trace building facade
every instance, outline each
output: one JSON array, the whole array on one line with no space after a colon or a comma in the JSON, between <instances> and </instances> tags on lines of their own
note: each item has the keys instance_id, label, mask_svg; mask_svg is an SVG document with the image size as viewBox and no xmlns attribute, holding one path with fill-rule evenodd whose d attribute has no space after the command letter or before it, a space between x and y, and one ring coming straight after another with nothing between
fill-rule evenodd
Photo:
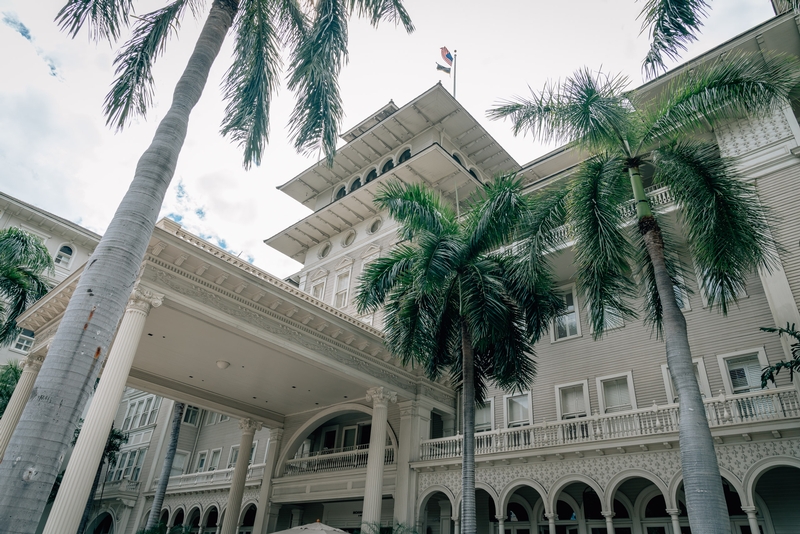
<instances>
[{"instance_id":1,"label":"building facade","mask_svg":"<svg viewBox=\"0 0 800 534\"><path fill-rule=\"evenodd\" d=\"M105 367L132 361L131 371L118 387L116 424L131 434L118 463L104 475L89 532L135 533L146 522L166 448L173 401L186 403L176 459L160 517L169 525L188 525L195 533L264 533L318 520L346 530L404 525L422 534L459 534L462 442L458 396L449 383L428 381L418 369L405 367L382 346L381 314L358 316L352 296L364 266L396 245L396 224L371 204L377 188L388 179L429 184L455 205L461 205L480 184L498 173L517 172L531 192L569 178L581 156L565 147L521 166L438 84L402 107L392 102L347 132L331 168L318 162L278 188L315 211L265 242L304 264L301 272L283 281L194 236L169 219L157 223L139 282L120 327L127 341L116 343ZM688 534L679 455L677 401L667 370L664 347L640 321L615 322L601 340L592 340L585 306L576 290L573 253L569 245L552 253L567 310L536 347L538 375L529 391L512 393L491 388L486 406L477 411L476 460L478 529L481 534ZM800 202L800 127L791 102L766 119L741 118L711 132L724 155L734 157L745 179L754 181L761 200L775 216L780 267L752 274L738 303L725 318L710 310L685 247L681 257L692 292L679 294L723 478L732 534L789 534L797 531L800 513L793 504L800 489L800 403L797 386L782 375L775 387L760 388L760 368L790 356L788 343L758 327L800 323L800 223L794 213ZM800 53L798 23L790 13L766 22L684 67L690 68L732 51ZM75 279L69 277L24 316L22 323L35 334L34 354L54 332ZM649 187L648 194L676 229L680 227L679 213L667 188ZM664 90L673 73L637 89L644 98Z\"/></svg>"}]
</instances>

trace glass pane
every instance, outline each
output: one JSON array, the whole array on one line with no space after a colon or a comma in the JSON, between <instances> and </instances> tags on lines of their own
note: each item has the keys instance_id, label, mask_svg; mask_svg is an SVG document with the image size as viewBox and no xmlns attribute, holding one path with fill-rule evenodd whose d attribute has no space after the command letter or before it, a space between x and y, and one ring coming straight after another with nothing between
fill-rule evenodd
<instances>
[{"instance_id":1,"label":"glass pane","mask_svg":"<svg viewBox=\"0 0 800 534\"><path fill-rule=\"evenodd\" d=\"M529 400L527 395L522 395L520 396L512 397L508 398L508 405L509 423L522 422L529 422Z\"/></svg>"}]
</instances>

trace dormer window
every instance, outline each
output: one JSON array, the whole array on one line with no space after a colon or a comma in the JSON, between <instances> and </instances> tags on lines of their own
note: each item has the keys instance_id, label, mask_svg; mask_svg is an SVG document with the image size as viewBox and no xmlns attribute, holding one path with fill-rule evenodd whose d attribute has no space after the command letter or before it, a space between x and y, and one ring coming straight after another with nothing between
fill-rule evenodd
<instances>
[{"instance_id":1,"label":"dormer window","mask_svg":"<svg viewBox=\"0 0 800 534\"><path fill-rule=\"evenodd\" d=\"M384 165L381 170L382 174L387 172L391 170L394 166L394 164L392 160L388 160Z\"/></svg>"},{"instance_id":2,"label":"dormer window","mask_svg":"<svg viewBox=\"0 0 800 534\"><path fill-rule=\"evenodd\" d=\"M399 156L398 160L398 164L402 164L403 163L411 158L411 153L410 149L407 149Z\"/></svg>"},{"instance_id":3,"label":"dormer window","mask_svg":"<svg viewBox=\"0 0 800 534\"><path fill-rule=\"evenodd\" d=\"M372 169L368 174L366 178L366 183L369 183L378 177L376 169Z\"/></svg>"},{"instance_id":4,"label":"dormer window","mask_svg":"<svg viewBox=\"0 0 800 534\"><path fill-rule=\"evenodd\" d=\"M72 257L74 252L72 248L68 245L64 245L60 247L60 248L54 260L55 265L66 268L71 262Z\"/></svg>"},{"instance_id":5,"label":"dormer window","mask_svg":"<svg viewBox=\"0 0 800 534\"><path fill-rule=\"evenodd\" d=\"M346 188L342 185L336 192L334 200L338 200L344 197L347 193Z\"/></svg>"},{"instance_id":6,"label":"dormer window","mask_svg":"<svg viewBox=\"0 0 800 534\"><path fill-rule=\"evenodd\" d=\"M352 183L350 190L350 192L352 192L358 189L362 186L361 180L362 179L358 178Z\"/></svg>"}]
</instances>

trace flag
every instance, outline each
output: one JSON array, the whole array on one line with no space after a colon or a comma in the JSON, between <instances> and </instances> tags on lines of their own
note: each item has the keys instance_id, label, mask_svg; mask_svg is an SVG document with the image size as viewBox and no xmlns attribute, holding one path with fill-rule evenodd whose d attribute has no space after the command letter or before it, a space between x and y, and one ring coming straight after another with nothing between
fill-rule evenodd
<instances>
[{"instance_id":1,"label":"flag","mask_svg":"<svg viewBox=\"0 0 800 534\"><path fill-rule=\"evenodd\" d=\"M441 55L443 59L447 64L448 66L452 66L453 57L450 53L447 47L441 47L440 52L441 50Z\"/></svg>"},{"instance_id":2,"label":"flag","mask_svg":"<svg viewBox=\"0 0 800 534\"><path fill-rule=\"evenodd\" d=\"M451 68L442 65L437 62L436 65L436 69L439 70L446 72L444 73L450 74L451 72Z\"/></svg>"}]
</instances>

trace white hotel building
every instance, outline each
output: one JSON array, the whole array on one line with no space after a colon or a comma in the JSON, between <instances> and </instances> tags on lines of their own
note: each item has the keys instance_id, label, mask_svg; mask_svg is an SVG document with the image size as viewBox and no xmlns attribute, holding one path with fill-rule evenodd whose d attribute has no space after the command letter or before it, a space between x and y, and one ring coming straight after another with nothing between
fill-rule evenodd
<instances>
[{"instance_id":1,"label":"white hotel building","mask_svg":"<svg viewBox=\"0 0 800 534\"><path fill-rule=\"evenodd\" d=\"M455 203L497 173L518 171L531 191L568 178L580 159L571 149L561 149L520 166L447 91L438 84L402 107L391 102L345 134L332 168L317 162L278 189L315 211L265 242L305 265L302 270L285 282L188 233L171 220L161 220L153 234L137 292L121 326L139 342L118 343L113 354L133 361L116 424L131 433L118 464L103 479L89 532L131 534L144 526L165 452L173 401L188 403L162 517L169 525L184 524L201 533L219 533L227 521L240 533L266 533L317 520L351 531L366 521L411 526L421 534L459 534L461 440L457 394L447 382L430 382L416 369L404 368L382 345L380 316L358 316L351 300L363 265L387 252L396 241L394 222L371 204L376 190L387 179L427 183ZM518 395L492 389L488 405L479 411L476 444L478 527L480 534L688 534L680 465L676 399L666 369L664 347L640 321L621 323L598 342L591 339L585 309L575 289L572 251L568 246L553 257L569 308L565 325L537 344L538 377L530 390ZM788 344L758 327L800 323L800 218L800 131L794 106L762 120L736 120L713 132L724 155L733 156L775 216L782 268L753 274L738 305L725 317L710 311L694 280L686 280L695 293L682 296L691 344L721 469L733 533L791 534L800 526L800 400L797 387L782 376L775 387L760 389L760 368L790 356ZM768 21L693 62L711 59L731 50L800 52L800 20L789 14ZM28 372L35 373L81 269L77 269L26 314L21 324L36 334ZM649 188L650 195L677 227L677 212L667 189ZM645 96L665 89L671 74L638 89ZM693 261L686 253L681 258L690 273Z\"/></svg>"}]
</instances>

